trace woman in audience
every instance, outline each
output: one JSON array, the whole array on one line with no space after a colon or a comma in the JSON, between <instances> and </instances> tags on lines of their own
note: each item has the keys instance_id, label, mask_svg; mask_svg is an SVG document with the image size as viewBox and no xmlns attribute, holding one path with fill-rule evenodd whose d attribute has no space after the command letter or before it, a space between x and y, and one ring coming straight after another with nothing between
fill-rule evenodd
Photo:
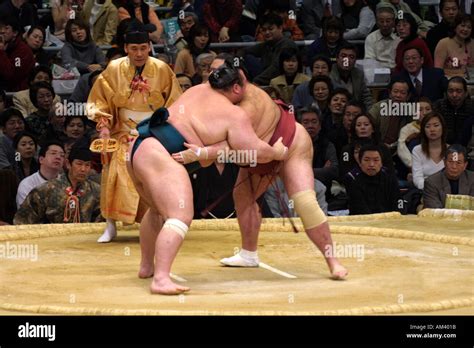
<instances>
[{"instance_id":1,"label":"woman in audience","mask_svg":"<svg viewBox=\"0 0 474 348\"><path fill-rule=\"evenodd\" d=\"M46 134L47 134L49 122L48 120L50 111L54 109L53 101L56 95L52 86L43 80L32 85L30 89L30 99L37 110L28 116L25 120L29 130L38 140L40 146L43 142Z\"/></svg>"},{"instance_id":2,"label":"woman in audience","mask_svg":"<svg viewBox=\"0 0 474 348\"><path fill-rule=\"evenodd\" d=\"M335 128L338 125L342 123L343 115L344 110L347 103L352 97L350 93L344 88L335 88L331 93L329 97L329 102L328 111L323 117L322 128L322 132L326 137L330 130Z\"/></svg>"},{"instance_id":3,"label":"woman in audience","mask_svg":"<svg viewBox=\"0 0 474 348\"><path fill-rule=\"evenodd\" d=\"M144 24L153 24L157 29L149 35L151 40L155 43L161 42L161 36L163 32L163 26L153 8L152 8L142 0L128 0L125 5L126 6L119 7L118 12L119 21L129 18L135 18Z\"/></svg>"},{"instance_id":4,"label":"woman in audience","mask_svg":"<svg viewBox=\"0 0 474 348\"><path fill-rule=\"evenodd\" d=\"M440 40L436 47L434 55L434 66L438 68L444 69L445 75L448 77L458 76L462 77L469 78L468 68L474 67L474 43L471 39L472 27L472 17L461 14L456 16L453 30L449 35L449 37Z\"/></svg>"},{"instance_id":5,"label":"woman in audience","mask_svg":"<svg viewBox=\"0 0 474 348\"><path fill-rule=\"evenodd\" d=\"M15 93L13 96L13 101L14 107L20 111L23 115L25 117L37 111L37 108L35 107L30 99L30 89L26 89ZM46 82L51 84L53 79L51 69L46 66L39 65L34 68L31 72L28 81L30 87L35 83L42 81ZM61 102L60 96L56 96L53 102L54 105Z\"/></svg>"},{"instance_id":6,"label":"woman in audience","mask_svg":"<svg viewBox=\"0 0 474 348\"><path fill-rule=\"evenodd\" d=\"M351 137L351 127L353 119L361 114L365 113L364 106L360 103L354 100L349 100L344 107L343 112L342 122L338 123L332 128L326 131L328 139L335 145L338 158L341 158L342 148L346 145L350 143Z\"/></svg>"},{"instance_id":7,"label":"woman in audience","mask_svg":"<svg viewBox=\"0 0 474 348\"><path fill-rule=\"evenodd\" d=\"M105 57L101 49L92 41L89 26L81 19L70 19L66 26L66 41L67 41L61 50L61 54L63 65L72 67L76 66L79 71L82 74L94 71L105 67Z\"/></svg>"},{"instance_id":8,"label":"woman in audience","mask_svg":"<svg viewBox=\"0 0 474 348\"><path fill-rule=\"evenodd\" d=\"M329 97L331 93L333 88L332 83L330 78L326 76L318 76L312 78L309 83L308 87L309 91L313 98L311 105L306 105L306 107L311 106L315 107L319 109L322 115L329 113Z\"/></svg>"},{"instance_id":9,"label":"woman in audience","mask_svg":"<svg viewBox=\"0 0 474 348\"><path fill-rule=\"evenodd\" d=\"M368 114L362 114L355 117L351 125L351 134L350 136L351 142L342 148L341 158L339 162L340 172L340 177L343 178L355 166L356 162L354 156L354 145L357 140L361 140L367 144L380 145L382 152L382 158L383 166L391 173L395 172L391 154L389 149L382 143L379 130L373 118Z\"/></svg>"},{"instance_id":10,"label":"woman in audience","mask_svg":"<svg viewBox=\"0 0 474 348\"><path fill-rule=\"evenodd\" d=\"M13 145L16 151L15 158L16 163L15 170L17 177L19 182L28 176L34 173L39 170L39 165L35 158L36 152L38 148L37 140L31 133L25 132L20 132L14 137Z\"/></svg>"},{"instance_id":11,"label":"woman in audience","mask_svg":"<svg viewBox=\"0 0 474 348\"><path fill-rule=\"evenodd\" d=\"M197 24L192 27L190 31L189 38L188 47L183 49L179 52L175 63L174 70L175 74L179 74L183 73L189 76L194 76L196 72L195 69L195 60L197 56L203 53L214 53L209 48L210 44L209 33L209 29L205 26Z\"/></svg>"},{"instance_id":12,"label":"woman in audience","mask_svg":"<svg viewBox=\"0 0 474 348\"><path fill-rule=\"evenodd\" d=\"M27 44L33 52L35 59L36 63L40 65L49 66L52 59L52 55L48 54L48 52L43 49L44 41L45 43L46 34L45 29L41 26L31 26L29 30L24 34L24 39Z\"/></svg>"},{"instance_id":13,"label":"woman in audience","mask_svg":"<svg viewBox=\"0 0 474 348\"><path fill-rule=\"evenodd\" d=\"M376 22L374 13L366 4L364 0L342 0L341 3L342 12L341 17L345 30L343 37L346 40L364 40L371 31Z\"/></svg>"},{"instance_id":14,"label":"woman in audience","mask_svg":"<svg viewBox=\"0 0 474 348\"><path fill-rule=\"evenodd\" d=\"M425 97L421 97L418 102L419 112L415 120L401 128L397 145L397 152L398 156L403 163L406 167L411 169L412 165L412 152L414 147L420 143L420 126L421 122L426 114L432 112L433 108L431 101Z\"/></svg>"},{"instance_id":15,"label":"woman in audience","mask_svg":"<svg viewBox=\"0 0 474 348\"><path fill-rule=\"evenodd\" d=\"M25 122L23 116L20 111L14 108L9 108L0 113L0 130L1 128L0 137L0 169L9 169L14 168L15 164L15 149L13 146L13 140L17 134L25 130Z\"/></svg>"},{"instance_id":16,"label":"woman in audience","mask_svg":"<svg viewBox=\"0 0 474 348\"><path fill-rule=\"evenodd\" d=\"M339 49L345 42L343 37L344 31L344 27L342 22L339 18L335 17L330 17L326 19L325 18L322 30L322 36L314 41L308 48L308 53L307 55L310 61L316 56L322 54L326 56L331 58L332 62L336 60L336 56Z\"/></svg>"},{"instance_id":17,"label":"woman in audience","mask_svg":"<svg viewBox=\"0 0 474 348\"><path fill-rule=\"evenodd\" d=\"M416 21L411 14L407 13L403 13L402 17L397 16L396 23L396 30L398 35L402 40L398 45L396 49L396 56L395 61L396 63L395 72L398 73L402 70L403 66L403 53L406 47L416 47L420 49L423 53L424 60L423 65L425 67L433 67L433 61L431 53L427 45L424 40L419 37L417 33L418 27Z\"/></svg>"},{"instance_id":18,"label":"woman in audience","mask_svg":"<svg viewBox=\"0 0 474 348\"><path fill-rule=\"evenodd\" d=\"M413 180L415 187L421 190L424 188L424 180L429 176L436 173L444 168L444 163L443 159L447 149L446 138L446 131L445 122L441 114L435 113L431 113L424 116L420 126L421 140L421 144L414 147L412 154L412 166Z\"/></svg>"},{"instance_id":19,"label":"woman in audience","mask_svg":"<svg viewBox=\"0 0 474 348\"><path fill-rule=\"evenodd\" d=\"M76 141L82 138L86 133L86 118L83 116L71 116L66 118L64 125L65 133L69 139L72 139Z\"/></svg>"},{"instance_id":20,"label":"woman in audience","mask_svg":"<svg viewBox=\"0 0 474 348\"><path fill-rule=\"evenodd\" d=\"M274 87L278 92L280 96L285 103L291 103L295 89L302 83L311 79L302 73L302 62L298 50L294 48L286 48L280 53L279 62L280 75L270 81L270 86Z\"/></svg>"},{"instance_id":21,"label":"woman in audience","mask_svg":"<svg viewBox=\"0 0 474 348\"><path fill-rule=\"evenodd\" d=\"M312 101L312 89L310 92L309 85L310 81L306 81L297 86L293 94L292 103L296 109L308 106ZM310 64L312 77L314 78L318 76L325 76L329 77L332 65L330 58L326 56L322 55L317 55L314 59Z\"/></svg>"}]
</instances>

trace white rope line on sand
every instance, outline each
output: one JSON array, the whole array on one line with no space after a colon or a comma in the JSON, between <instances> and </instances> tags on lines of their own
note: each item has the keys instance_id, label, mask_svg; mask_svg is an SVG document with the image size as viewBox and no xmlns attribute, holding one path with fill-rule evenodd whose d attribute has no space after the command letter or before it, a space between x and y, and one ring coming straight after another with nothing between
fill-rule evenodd
<instances>
[{"instance_id":1,"label":"white rope line on sand","mask_svg":"<svg viewBox=\"0 0 474 348\"><path fill-rule=\"evenodd\" d=\"M187 280L179 276L172 273L169 274L171 278L177 281L182 282L187 282Z\"/></svg>"},{"instance_id":2,"label":"white rope line on sand","mask_svg":"<svg viewBox=\"0 0 474 348\"><path fill-rule=\"evenodd\" d=\"M277 269L262 262L259 262L259 267L263 268L280 275L284 277L292 279L296 279L297 277L293 275Z\"/></svg>"}]
</instances>

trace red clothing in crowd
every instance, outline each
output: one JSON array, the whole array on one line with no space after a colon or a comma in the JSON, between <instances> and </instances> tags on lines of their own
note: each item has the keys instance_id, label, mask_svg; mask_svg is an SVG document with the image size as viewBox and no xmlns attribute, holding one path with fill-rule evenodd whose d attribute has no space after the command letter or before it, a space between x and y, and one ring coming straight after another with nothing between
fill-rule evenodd
<instances>
[{"instance_id":1,"label":"red clothing in crowd","mask_svg":"<svg viewBox=\"0 0 474 348\"><path fill-rule=\"evenodd\" d=\"M35 59L32 51L28 45L22 40L21 35L18 35L15 39L9 42L6 50L0 50L0 80L3 80L2 84L6 91L13 92L28 89L28 78L31 71L35 65Z\"/></svg>"},{"instance_id":2,"label":"red clothing in crowd","mask_svg":"<svg viewBox=\"0 0 474 348\"><path fill-rule=\"evenodd\" d=\"M423 66L426 67L432 68L434 65L433 59L430 51L427 45L423 39L418 37L413 40L407 43L403 41L400 42L396 49L396 56L395 63L396 61L395 73L399 73L403 68L403 52L406 47L416 47L420 49L423 53L424 58L424 62Z\"/></svg>"},{"instance_id":3,"label":"red clothing in crowd","mask_svg":"<svg viewBox=\"0 0 474 348\"><path fill-rule=\"evenodd\" d=\"M219 33L222 27L226 27L229 28L229 36L238 34L240 21L243 9L241 0L208 0L203 7L204 19L206 25L210 28L211 36L211 42L218 42L219 37Z\"/></svg>"}]
</instances>

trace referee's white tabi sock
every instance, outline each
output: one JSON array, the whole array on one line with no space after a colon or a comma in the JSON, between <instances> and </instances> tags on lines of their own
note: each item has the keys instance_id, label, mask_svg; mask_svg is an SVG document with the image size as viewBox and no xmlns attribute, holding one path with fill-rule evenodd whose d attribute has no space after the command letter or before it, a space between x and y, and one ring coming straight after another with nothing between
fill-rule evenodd
<instances>
[{"instance_id":1,"label":"referee's white tabi sock","mask_svg":"<svg viewBox=\"0 0 474 348\"><path fill-rule=\"evenodd\" d=\"M243 249L241 249L239 253L233 256L228 258L224 258L220 260L220 263L227 266L236 267L259 267L259 260L257 251L254 252Z\"/></svg>"},{"instance_id":2,"label":"referee's white tabi sock","mask_svg":"<svg viewBox=\"0 0 474 348\"><path fill-rule=\"evenodd\" d=\"M99 243L107 243L112 241L117 235L115 220L111 219L107 219L107 223L106 228L104 232L101 237L96 241Z\"/></svg>"}]
</instances>

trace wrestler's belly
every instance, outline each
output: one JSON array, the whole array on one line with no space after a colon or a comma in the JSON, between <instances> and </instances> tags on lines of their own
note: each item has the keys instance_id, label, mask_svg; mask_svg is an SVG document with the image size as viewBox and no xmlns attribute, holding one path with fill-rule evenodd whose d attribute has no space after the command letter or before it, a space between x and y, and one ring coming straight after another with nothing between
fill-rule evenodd
<instances>
[{"instance_id":1,"label":"wrestler's belly","mask_svg":"<svg viewBox=\"0 0 474 348\"><path fill-rule=\"evenodd\" d=\"M119 114L120 118L123 122L132 121L132 122L137 124L143 120L149 117L153 114L153 111L139 111L131 110L126 108L122 108L119 110Z\"/></svg>"}]
</instances>

